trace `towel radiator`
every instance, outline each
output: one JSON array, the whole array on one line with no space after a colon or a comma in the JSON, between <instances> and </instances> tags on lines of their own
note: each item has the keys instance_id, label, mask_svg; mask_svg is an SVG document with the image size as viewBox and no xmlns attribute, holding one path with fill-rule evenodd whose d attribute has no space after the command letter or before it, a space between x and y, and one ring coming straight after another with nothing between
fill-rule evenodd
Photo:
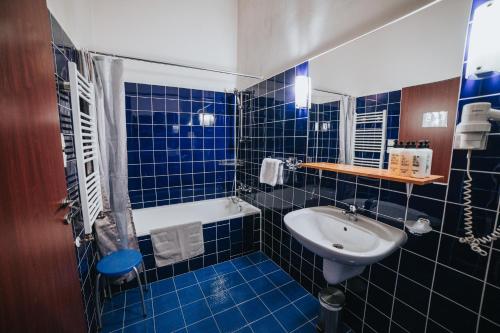
<instances>
[{"instance_id":1,"label":"towel radiator","mask_svg":"<svg viewBox=\"0 0 500 333\"><path fill-rule=\"evenodd\" d=\"M352 163L353 165L377 168L382 168L383 166L386 139L387 117L387 110L365 113L355 113L353 128L354 132L353 138L354 142L352 152Z\"/></svg>"},{"instance_id":2,"label":"towel radiator","mask_svg":"<svg viewBox=\"0 0 500 333\"><path fill-rule=\"evenodd\" d=\"M75 151L77 166L82 217L86 234L91 234L93 225L98 215L102 210L102 200L100 178L98 160L98 148L96 118L94 99L94 85L79 73L75 62L68 62L69 71L72 113L72 121L73 123Z\"/></svg>"}]
</instances>

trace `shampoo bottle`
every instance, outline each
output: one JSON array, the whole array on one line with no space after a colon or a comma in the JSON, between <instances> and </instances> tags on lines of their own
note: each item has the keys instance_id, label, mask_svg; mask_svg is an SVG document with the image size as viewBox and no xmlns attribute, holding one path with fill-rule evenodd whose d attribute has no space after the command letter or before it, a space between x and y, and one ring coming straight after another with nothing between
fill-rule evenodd
<instances>
[{"instance_id":1,"label":"shampoo bottle","mask_svg":"<svg viewBox=\"0 0 500 333\"><path fill-rule=\"evenodd\" d=\"M432 161L433 154L433 150L431 149L430 148L430 142L427 140L425 140L424 143L423 150L427 155L427 161L426 165L425 174L426 177L431 175Z\"/></svg>"},{"instance_id":2,"label":"shampoo bottle","mask_svg":"<svg viewBox=\"0 0 500 333\"><path fill-rule=\"evenodd\" d=\"M407 142L404 149L403 150L401 156L400 171L400 175L402 176L411 177L412 175L412 166L413 156L415 152L415 146L414 142Z\"/></svg>"},{"instance_id":3,"label":"shampoo bottle","mask_svg":"<svg viewBox=\"0 0 500 333\"><path fill-rule=\"evenodd\" d=\"M400 175L400 171L401 157L403 149L403 145L402 142L396 141L393 147L390 149L389 154L389 170L392 174L396 175Z\"/></svg>"},{"instance_id":4,"label":"shampoo bottle","mask_svg":"<svg viewBox=\"0 0 500 333\"><path fill-rule=\"evenodd\" d=\"M428 163L428 153L425 149L425 143L422 141L420 141L418 146L414 151L412 162L412 177L417 178L425 178L426 176L426 171Z\"/></svg>"}]
</instances>

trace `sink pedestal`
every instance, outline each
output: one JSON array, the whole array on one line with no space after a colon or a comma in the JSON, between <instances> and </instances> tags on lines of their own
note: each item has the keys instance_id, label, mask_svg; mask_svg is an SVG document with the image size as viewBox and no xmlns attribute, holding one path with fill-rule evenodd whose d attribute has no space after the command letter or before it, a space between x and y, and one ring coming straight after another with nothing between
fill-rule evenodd
<instances>
[{"instance_id":1,"label":"sink pedestal","mask_svg":"<svg viewBox=\"0 0 500 333\"><path fill-rule=\"evenodd\" d=\"M366 266L360 266L348 265L326 259L323 259L323 273L325 278L328 283L332 284L336 284L358 275L362 273Z\"/></svg>"}]
</instances>

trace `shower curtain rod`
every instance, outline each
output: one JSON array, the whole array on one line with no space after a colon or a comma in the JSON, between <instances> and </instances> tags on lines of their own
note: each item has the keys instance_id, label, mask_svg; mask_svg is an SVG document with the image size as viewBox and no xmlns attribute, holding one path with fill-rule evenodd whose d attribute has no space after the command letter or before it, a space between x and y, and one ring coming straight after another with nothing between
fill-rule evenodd
<instances>
[{"instance_id":1,"label":"shower curtain rod","mask_svg":"<svg viewBox=\"0 0 500 333\"><path fill-rule=\"evenodd\" d=\"M158 64L176 67L199 70L213 72L223 74L232 75L262 80L262 77L253 75L234 72L222 70L203 67L190 65L186 65L175 63L160 61L146 59L142 58L126 56L115 54L96 51L91 51L87 51L92 54L99 55L108 56L125 59L130 60L145 62L149 63Z\"/></svg>"},{"instance_id":2,"label":"shower curtain rod","mask_svg":"<svg viewBox=\"0 0 500 333\"><path fill-rule=\"evenodd\" d=\"M333 91L326 90L313 88L313 90L315 90L321 92L334 94L347 97L351 97L351 95L346 94Z\"/></svg>"}]
</instances>

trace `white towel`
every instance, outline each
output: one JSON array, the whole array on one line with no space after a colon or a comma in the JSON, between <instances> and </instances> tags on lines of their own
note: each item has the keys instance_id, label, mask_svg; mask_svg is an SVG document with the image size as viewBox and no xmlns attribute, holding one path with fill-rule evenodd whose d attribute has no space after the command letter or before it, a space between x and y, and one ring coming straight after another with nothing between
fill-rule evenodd
<instances>
[{"instance_id":1,"label":"white towel","mask_svg":"<svg viewBox=\"0 0 500 333\"><path fill-rule=\"evenodd\" d=\"M284 181L284 163L280 163L279 168L277 182L278 185L283 185Z\"/></svg>"},{"instance_id":2,"label":"white towel","mask_svg":"<svg viewBox=\"0 0 500 333\"><path fill-rule=\"evenodd\" d=\"M192 223L184 224L156 229L150 230L152 244L155 257L156 266L160 267L172 264L198 255L204 253L204 247L202 226L202 222L194 222Z\"/></svg>"},{"instance_id":3,"label":"white towel","mask_svg":"<svg viewBox=\"0 0 500 333\"><path fill-rule=\"evenodd\" d=\"M273 186L277 184L282 163L280 160L269 158L264 158L262 164L260 174L260 182Z\"/></svg>"}]
</instances>

